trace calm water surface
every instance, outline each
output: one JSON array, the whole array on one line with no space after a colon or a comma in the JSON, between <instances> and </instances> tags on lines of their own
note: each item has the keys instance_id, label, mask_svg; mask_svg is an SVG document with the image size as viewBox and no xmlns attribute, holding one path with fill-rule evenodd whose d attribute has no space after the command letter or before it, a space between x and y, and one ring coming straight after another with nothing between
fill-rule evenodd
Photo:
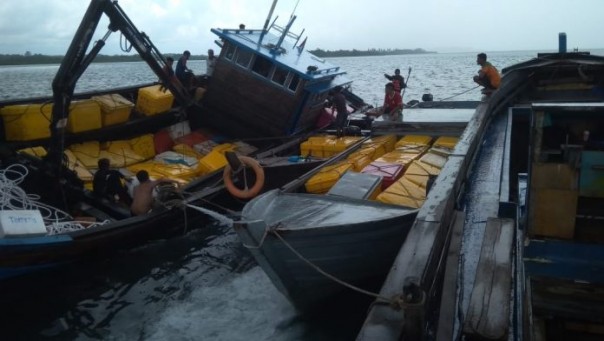
<instances>
[{"instance_id":1,"label":"calm water surface","mask_svg":"<svg viewBox=\"0 0 604 341\"><path fill-rule=\"evenodd\" d=\"M367 301L356 297L341 302L359 302L349 305L339 302L317 316L300 316L274 287L239 242L231 228L219 225L200 231L193 231L172 240L155 242L101 261L72 266L60 271L8 283L0 283L0 321L3 339L101 340L349 340L354 338L363 318ZM461 53L378 57L336 58L329 60L345 69L353 80L353 91L372 104L381 103L383 94L384 74L399 68L406 79L411 68L405 100L420 99L423 93L432 93L436 101L450 97L461 100L479 100L480 94L471 79L476 72L475 53ZM51 95L50 85L58 65L0 67L0 100ZM94 64L86 71L75 92L150 82L156 79L145 63ZM536 56L536 52L499 52L489 54L489 59L498 69ZM199 75L205 71L205 61L192 61L189 66Z\"/></svg>"}]
</instances>

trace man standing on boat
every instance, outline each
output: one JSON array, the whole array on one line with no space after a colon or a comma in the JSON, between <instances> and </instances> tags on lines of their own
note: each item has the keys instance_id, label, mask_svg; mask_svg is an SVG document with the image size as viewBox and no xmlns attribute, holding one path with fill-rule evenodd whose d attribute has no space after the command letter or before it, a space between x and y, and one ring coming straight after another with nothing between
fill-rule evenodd
<instances>
[{"instance_id":1,"label":"man standing on boat","mask_svg":"<svg viewBox=\"0 0 604 341\"><path fill-rule=\"evenodd\" d=\"M396 92L400 93L403 88L406 88L406 84L403 76L400 75L400 69L396 68L398 69L395 69L395 74L393 75L384 74L385 78L386 78L391 81L393 85Z\"/></svg>"},{"instance_id":2,"label":"man standing on boat","mask_svg":"<svg viewBox=\"0 0 604 341\"><path fill-rule=\"evenodd\" d=\"M190 52L186 49L183 54L179 59L177 63L175 72L176 76L180 81L182 84L186 84L187 79L186 74L187 73L192 73L192 72L187 66L187 61L190 57Z\"/></svg>"},{"instance_id":3,"label":"man standing on boat","mask_svg":"<svg viewBox=\"0 0 604 341\"><path fill-rule=\"evenodd\" d=\"M332 100L335 107L337 113L335 121L335 125L336 131L337 136L342 136L348 114L347 110L346 99L344 95L342 86L336 86L333 90L333 96Z\"/></svg>"},{"instance_id":4,"label":"man standing on boat","mask_svg":"<svg viewBox=\"0 0 604 341\"><path fill-rule=\"evenodd\" d=\"M214 71L214 69L216 64L216 60L217 58L215 57L213 49L209 49L208 52L207 60L206 61L207 65L206 70L206 75L209 77L211 77Z\"/></svg>"},{"instance_id":5,"label":"man standing on boat","mask_svg":"<svg viewBox=\"0 0 604 341\"><path fill-rule=\"evenodd\" d=\"M481 65L481 68L476 76L473 77L474 82L485 88L481 90L483 94L490 94L499 87L500 83L501 77L498 71L491 63L487 62L487 55L484 53L479 53L477 56L477 64Z\"/></svg>"}]
</instances>

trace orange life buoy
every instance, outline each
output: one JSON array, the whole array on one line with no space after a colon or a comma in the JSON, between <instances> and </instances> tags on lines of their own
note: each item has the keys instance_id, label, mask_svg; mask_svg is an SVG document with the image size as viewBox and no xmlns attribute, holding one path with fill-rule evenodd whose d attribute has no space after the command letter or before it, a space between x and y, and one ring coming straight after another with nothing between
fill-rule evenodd
<instances>
[{"instance_id":1,"label":"orange life buoy","mask_svg":"<svg viewBox=\"0 0 604 341\"><path fill-rule=\"evenodd\" d=\"M243 199L248 199L253 197L257 195L263 187L265 178L264 171L261 165L254 159L250 157L244 156L238 156L239 160L247 167L251 167L255 174L256 178L254 185L250 188L241 189L236 186L233 182L232 177L232 167L228 164L226 165L223 172L223 179L226 187L229 192L234 196Z\"/></svg>"}]
</instances>

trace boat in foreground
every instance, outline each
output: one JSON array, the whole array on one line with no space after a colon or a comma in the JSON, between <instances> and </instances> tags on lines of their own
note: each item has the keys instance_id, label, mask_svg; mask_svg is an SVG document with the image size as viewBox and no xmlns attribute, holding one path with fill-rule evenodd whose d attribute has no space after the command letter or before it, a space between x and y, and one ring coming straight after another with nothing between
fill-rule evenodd
<instances>
[{"instance_id":1,"label":"boat in foreground","mask_svg":"<svg viewBox=\"0 0 604 341\"><path fill-rule=\"evenodd\" d=\"M604 110L604 57L582 52L568 52L562 44L561 52L539 54L537 58L504 69L501 87L483 104L479 106L455 151L456 157L450 157L441 175L455 164L467 164L454 172L446 182L437 180L397 256L379 295L386 297L405 294L405 304L398 306L372 305L357 340L433 339L437 340L484 339L494 340L601 339L604 314L601 308L603 282L601 257L604 251L602 228L603 216L604 150L602 125Z\"/></svg>"},{"instance_id":2,"label":"boat in foreground","mask_svg":"<svg viewBox=\"0 0 604 341\"><path fill-rule=\"evenodd\" d=\"M363 292L376 291L383 280L426 198L427 194L453 149L466 124L465 122L400 122L374 122L373 128L356 148L347 149L329 162L282 187L258 196L243 207L241 219L233 225L243 244L250 249L256 260L279 290L301 311L312 311L331 297L351 288ZM319 152L325 148L325 142L314 140L310 153ZM446 109L450 115L456 109ZM472 109L457 109L471 113Z\"/></svg>"},{"instance_id":3,"label":"boat in foreground","mask_svg":"<svg viewBox=\"0 0 604 341\"><path fill-rule=\"evenodd\" d=\"M301 48L285 55L284 48L292 49L290 29L293 17L285 30L274 25L257 30L216 30L223 47L211 79L197 87L182 84L164 73L165 59L147 36L139 32L116 2L108 0L93 0L85 14L53 82L53 97L12 101L0 103L3 127L2 144L2 199L0 247L0 279L104 254L154 238L162 238L206 225L209 216L198 208L209 208L228 212L237 211L254 195L280 186L314 168L330 157L300 157L300 145L316 127L319 116L325 113L323 103L332 88L351 84L343 71L325 61L319 61ZM99 52L110 32L120 31L160 79L162 83L79 94L73 94L78 79ZM99 159L107 159L128 178L145 169L153 179L168 178L179 186L161 186L157 194L158 207L144 215L132 216L128 206L109 197L92 193L92 181ZM108 33L88 50L95 28L104 14L111 22ZM270 131L249 128L261 119L269 121ZM357 98L350 108L364 104ZM315 67L311 73L306 68L311 61ZM234 90L245 83L245 91Z\"/></svg>"}]
</instances>

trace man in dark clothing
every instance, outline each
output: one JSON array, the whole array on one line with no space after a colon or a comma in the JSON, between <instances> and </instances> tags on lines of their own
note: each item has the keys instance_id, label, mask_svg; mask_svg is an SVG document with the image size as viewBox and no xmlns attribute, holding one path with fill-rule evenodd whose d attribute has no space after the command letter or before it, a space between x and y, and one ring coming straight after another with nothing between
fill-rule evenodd
<instances>
[{"instance_id":1,"label":"man in dark clothing","mask_svg":"<svg viewBox=\"0 0 604 341\"><path fill-rule=\"evenodd\" d=\"M400 93L403 88L406 88L406 84L403 76L400 75L400 69L395 69L395 75L391 76L387 74L384 74L385 77L392 82L395 91L399 93Z\"/></svg>"},{"instance_id":2,"label":"man in dark clothing","mask_svg":"<svg viewBox=\"0 0 604 341\"><path fill-rule=\"evenodd\" d=\"M347 110L346 99L343 93L342 94L343 88L340 86L336 86L333 90L332 102L335 107L337 113L336 118L334 123L336 128L336 132L338 136L342 135L348 114Z\"/></svg>"},{"instance_id":3,"label":"man in dark clothing","mask_svg":"<svg viewBox=\"0 0 604 341\"><path fill-rule=\"evenodd\" d=\"M101 158L98 162L98 171L94 174L93 183L93 192L97 195L103 197L107 197L113 200L118 200L129 206L133 202L121 180L125 178L119 171L110 169L110 161L106 158Z\"/></svg>"},{"instance_id":4,"label":"man in dark clothing","mask_svg":"<svg viewBox=\"0 0 604 341\"><path fill-rule=\"evenodd\" d=\"M190 57L190 53L187 49L179 59L176 66L175 73L176 76L180 81L183 85L186 84L186 74L188 73L192 73L190 69L187 66L187 62Z\"/></svg>"}]
</instances>

